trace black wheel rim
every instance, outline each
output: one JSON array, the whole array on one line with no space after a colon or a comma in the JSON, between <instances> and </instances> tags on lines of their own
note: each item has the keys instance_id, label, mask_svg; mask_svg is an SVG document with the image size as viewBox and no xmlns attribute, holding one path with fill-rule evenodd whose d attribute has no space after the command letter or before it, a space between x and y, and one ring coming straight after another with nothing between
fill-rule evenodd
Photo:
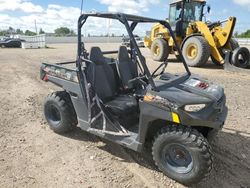
<instances>
[{"instance_id":1,"label":"black wheel rim","mask_svg":"<svg viewBox=\"0 0 250 188\"><path fill-rule=\"evenodd\" d=\"M193 159L190 153L186 148L185 146L178 144L172 144L164 147L162 151L162 159L163 163L167 168L176 173L183 174L189 173L193 168Z\"/></svg>"},{"instance_id":2,"label":"black wheel rim","mask_svg":"<svg viewBox=\"0 0 250 188\"><path fill-rule=\"evenodd\" d=\"M60 112L56 106L54 105L49 105L48 107L47 105L46 116L48 121L52 123L51 124L55 125L59 125L59 124L61 120L61 116Z\"/></svg>"},{"instance_id":3,"label":"black wheel rim","mask_svg":"<svg viewBox=\"0 0 250 188\"><path fill-rule=\"evenodd\" d=\"M242 68L243 65L243 67L248 64L248 62L247 55L244 53L240 53L238 56L239 63Z\"/></svg>"}]
</instances>

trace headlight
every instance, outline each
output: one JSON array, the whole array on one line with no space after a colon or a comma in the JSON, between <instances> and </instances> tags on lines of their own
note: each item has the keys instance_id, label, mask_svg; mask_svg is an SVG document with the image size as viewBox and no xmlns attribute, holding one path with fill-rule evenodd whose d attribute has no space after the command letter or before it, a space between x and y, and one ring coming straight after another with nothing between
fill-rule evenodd
<instances>
[{"instance_id":1,"label":"headlight","mask_svg":"<svg viewBox=\"0 0 250 188\"><path fill-rule=\"evenodd\" d=\"M199 104L195 105L186 105L184 109L186 110L184 111L191 112L197 112L201 110L206 107L206 104Z\"/></svg>"}]
</instances>

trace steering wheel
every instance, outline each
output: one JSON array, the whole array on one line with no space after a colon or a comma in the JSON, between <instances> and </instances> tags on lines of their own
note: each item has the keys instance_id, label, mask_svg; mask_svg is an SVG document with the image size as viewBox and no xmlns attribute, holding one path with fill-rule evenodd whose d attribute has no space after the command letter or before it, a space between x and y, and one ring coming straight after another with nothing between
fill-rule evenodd
<instances>
[{"instance_id":1,"label":"steering wheel","mask_svg":"<svg viewBox=\"0 0 250 188\"><path fill-rule=\"evenodd\" d=\"M162 63L152 74L152 78L155 78L163 74L164 73L166 68L167 68L168 62L169 61L166 61ZM161 72L157 74L157 72L162 68Z\"/></svg>"}]
</instances>

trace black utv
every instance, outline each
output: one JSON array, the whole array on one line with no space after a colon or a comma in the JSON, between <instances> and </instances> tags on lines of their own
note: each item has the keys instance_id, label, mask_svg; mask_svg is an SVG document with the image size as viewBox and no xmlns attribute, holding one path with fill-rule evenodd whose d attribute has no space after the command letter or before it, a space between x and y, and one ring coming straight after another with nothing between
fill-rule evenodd
<instances>
[{"instance_id":1,"label":"black utv","mask_svg":"<svg viewBox=\"0 0 250 188\"><path fill-rule=\"evenodd\" d=\"M133 31L139 23L159 23L168 29L174 41L179 54L182 54L177 44L173 31L166 21L118 13L114 14L108 13L92 13L81 15L78 21L78 45L77 60L73 62L54 64L41 64L41 79L55 84L64 90L55 92L47 97L44 104L44 112L46 120L53 131L60 134L70 131L78 125L83 130L139 152L143 150L146 141L152 141L152 155L156 165L164 174L177 181L186 185L197 183L211 171L213 159L212 151L208 141L209 137L223 127L227 115L226 100L223 88L212 84L196 75L191 74L182 55L181 59L185 68L185 74L175 75L165 72L168 62L164 62L151 74L146 64L146 60L143 56L134 38ZM123 45L116 51L102 52L98 46L92 47L89 52L83 47L81 29L89 17L96 17L119 20L125 27L131 42L129 50ZM117 59L104 57L105 54L119 53ZM76 68L72 69L65 66L76 62Z\"/></svg>"}]
</instances>

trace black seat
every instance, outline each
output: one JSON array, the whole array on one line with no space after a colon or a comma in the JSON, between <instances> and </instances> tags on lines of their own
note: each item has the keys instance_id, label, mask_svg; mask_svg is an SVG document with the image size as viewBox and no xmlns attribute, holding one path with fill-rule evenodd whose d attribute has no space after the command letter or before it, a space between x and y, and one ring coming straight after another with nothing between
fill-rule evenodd
<instances>
[{"instance_id":1,"label":"black seat","mask_svg":"<svg viewBox=\"0 0 250 188\"><path fill-rule=\"evenodd\" d=\"M99 47L92 47L90 51L90 55L89 58L94 64L95 65L91 64L88 66L87 75L88 80L99 97L100 98L104 101L106 101L113 97L117 95L117 88L114 74L112 68L106 63L105 58L102 53Z\"/></svg>"},{"instance_id":2,"label":"black seat","mask_svg":"<svg viewBox=\"0 0 250 188\"><path fill-rule=\"evenodd\" d=\"M92 47L90 51L90 60L95 63L93 64L89 64L87 71L87 78L90 83L98 96L104 103L105 107L109 109L110 112L117 116L125 116L132 113L136 112L138 107L137 102L137 101L134 97L126 95L118 95L118 85L116 84L115 77L114 73L112 69L105 61L105 59L99 47Z\"/></svg>"},{"instance_id":3,"label":"black seat","mask_svg":"<svg viewBox=\"0 0 250 188\"><path fill-rule=\"evenodd\" d=\"M137 69L137 65L133 62L129 56L129 54L126 46L120 46L118 54L118 60L117 67L118 73L119 75L124 88L129 89L135 88L135 86L134 84L130 84L129 81L137 77L138 75Z\"/></svg>"},{"instance_id":4,"label":"black seat","mask_svg":"<svg viewBox=\"0 0 250 188\"><path fill-rule=\"evenodd\" d=\"M122 95L115 97L115 99L107 102L106 101L105 106L114 114L120 116L124 116L132 114L136 112L138 108L137 105L137 99L136 101L135 97L126 95Z\"/></svg>"}]
</instances>

